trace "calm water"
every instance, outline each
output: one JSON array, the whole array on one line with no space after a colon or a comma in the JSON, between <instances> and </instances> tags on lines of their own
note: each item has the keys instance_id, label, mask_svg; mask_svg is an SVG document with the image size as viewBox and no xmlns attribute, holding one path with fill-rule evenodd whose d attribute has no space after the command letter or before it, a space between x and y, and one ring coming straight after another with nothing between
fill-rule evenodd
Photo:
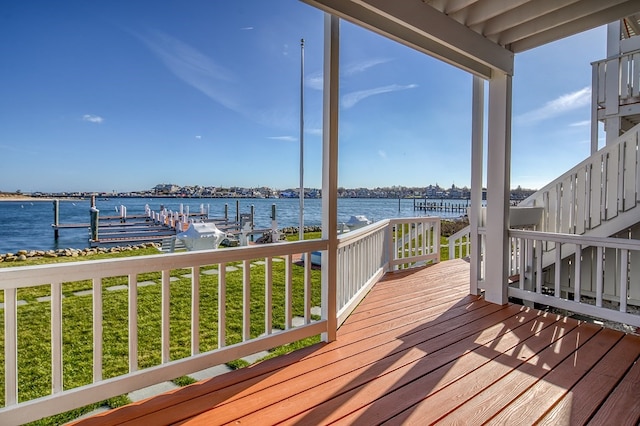
<instances>
[{"instance_id":1,"label":"calm water","mask_svg":"<svg viewBox=\"0 0 640 426\"><path fill-rule=\"evenodd\" d=\"M58 240L54 241L54 234L51 225L53 221L53 201L17 201L15 202L0 202L0 253L15 252L21 249L32 250L40 249L45 250L63 248L84 248L88 246L89 229L61 229ZM186 199L159 198L155 199L143 198L114 198L107 200L97 200L96 204L101 216L116 215L116 209L121 205L126 206L128 215L144 214L145 203L153 210L159 211L162 204L169 210L179 211L180 205L189 206L190 212L199 212L201 205L209 206L210 217L224 217L224 204L228 204L230 218L235 218L237 200L241 213L249 213L251 204L255 206L255 220L257 228L268 228L271 224L270 214L272 204L277 205L277 216L279 228L299 225L299 199ZM338 222L347 222L352 215L363 215L374 221L390 218L424 216L429 214L413 210L413 200L373 199L338 199ZM90 200L65 201L60 200L59 223L89 223ZM305 199L304 220L305 226L321 225L321 199L316 199ZM456 218L460 213L428 213L432 215L437 214L444 218ZM443 203L466 203L462 200L444 200Z\"/></svg>"}]
</instances>

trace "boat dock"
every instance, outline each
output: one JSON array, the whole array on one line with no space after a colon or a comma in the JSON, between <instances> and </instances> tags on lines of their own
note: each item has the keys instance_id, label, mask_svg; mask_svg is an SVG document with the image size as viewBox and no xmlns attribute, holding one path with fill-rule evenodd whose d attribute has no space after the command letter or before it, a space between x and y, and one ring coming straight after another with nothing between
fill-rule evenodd
<instances>
[{"instance_id":1,"label":"boat dock","mask_svg":"<svg viewBox=\"0 0 640 426\"><path fill-rule=\"evenodd\" d=\"M448 212L466 214L469 207L469 203L459 203L455 204L451 203L445 203L443 200L439 201L427 202L426 200L423 202L419 202L414 199L414 211L437 212Z\"/></svg>"},{"instance_id":2,"label":"boat dock","mask_svg":"<svg viewBox=\"0 0 640 426\"><path fill-rule=\"evenodd\" d=\"M239 213L239 203L236 203L236 211L235 220L229 217L228 205L225 205L224 217L210 217L209 206L200 205L200 211L194 212L189 211L189 205L185 208L181 205L179 211L168 210L161 206L161 211L154 211L145 205L145 213L141 215L128 215L125 205L120 207L118 215L101 216L96 206L94 197L92 198L91 207L89 211L90 221L86 223L59 223L59 200L54 200L54 223L51 225L54 231L54 238L58 240L60 230L69 229L87 229L89 233L89 243L91 247L133 244L152 242L162 242L168 239L175 239L176 234L185 231L192 222L203 222L214 223L218 229L234 237L238 237L243 233L253 240L253 236L264 234L272 229L254 229L254 208L248 213ZM275 223L275 204L272 210L272 219Z\"/></svg>"}]
</instances>

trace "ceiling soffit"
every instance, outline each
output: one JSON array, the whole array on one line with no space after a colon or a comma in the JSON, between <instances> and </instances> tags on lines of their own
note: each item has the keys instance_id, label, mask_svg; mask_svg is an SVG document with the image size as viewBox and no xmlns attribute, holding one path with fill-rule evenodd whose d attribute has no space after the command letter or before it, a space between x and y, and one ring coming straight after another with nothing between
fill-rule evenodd
<instances>
[{"instance_id":1,"label":"ceiling soffit","mask_svg":"<svg viewBox=\"0 0 640 426\"><path fill-rule=\"evenodd\" d=\"M302 0L302 1L341 18L371 30L465 70L488 79L494 69L512 76L514 54L621 19L640 11L640 0L318 0Z\"/></svg>"}]
</instances>

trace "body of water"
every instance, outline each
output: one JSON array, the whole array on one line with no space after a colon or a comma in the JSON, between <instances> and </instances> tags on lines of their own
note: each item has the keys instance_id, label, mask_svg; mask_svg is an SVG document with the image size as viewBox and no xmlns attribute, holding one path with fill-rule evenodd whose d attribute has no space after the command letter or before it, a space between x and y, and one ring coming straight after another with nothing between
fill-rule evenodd
<instances>
[{"instance_id":1,"label":"body of water","mask_svg":"<svg viewBox=\"0 0 640 426\"><path fill-rule=\"evenodd\" d=\"M16 252L21 249L30 250L45 250L63 248L88 248L89 229L60 229L58 241L54 239L52 224L54 220L53 201L0 201L0 253ZM123 198L111 199L97 199L96 204L101 216L117 215L117 209L122 205L126 206L128 215L142 215L147 204L152 210L159 211L162 206L174 211L179 211L180 205L189 206L190 212L199 212L202 205L209 208L210 217L217 218L224 216L225 204L228 205L229 216L232 221L235 217L237 201L241 213L249 213L252 205L255 209L255 224L257 228L269 228L271 224L271 206L275 203L277 210L278 228L297 227L299 222L299 199L229 199ZM363 215L373 221L391 218L435 215L445 218L459 218L462 213L414 211L414 202L410 199L355 199L338 199L338 222L347 222L352 215ZM89 223L90 200L60 200L59 223ZM306 226L319 226L321 222L321 199L306 199L304 206L304 222ZM449 204L465 204L467 200L427 200L431 202Z\"/></svg>"}]
</instances>

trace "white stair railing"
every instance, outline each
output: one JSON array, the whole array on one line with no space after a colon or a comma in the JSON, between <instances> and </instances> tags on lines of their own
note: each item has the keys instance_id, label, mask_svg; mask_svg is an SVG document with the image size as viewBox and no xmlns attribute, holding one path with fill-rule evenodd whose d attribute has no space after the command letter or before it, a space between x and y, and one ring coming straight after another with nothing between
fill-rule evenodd
<instances>
[{"instance_id":1,"label":"white stair railing","mask_svg":"<svg viewBox=\"0 0 640 426\"><path fill-rule=\"evenodd\" d=\"M614 143L603 148L519 204L521 206L542 206L544 210L541 231L574 234L585 234L604 237L609 236L637 222L638 214L628 213L635 209L640 199L640 165L638 150L640 124L624 134ZM552 243L547 249L553 249Z\"/></svg>"},{"instance_id":2,"label":"white stair railing","mask_svg":"<svg viewBox=\"0 0 640 426\"><path fill-rule=\"evenodd\" d=\"M593 95L596 110L610 111L613 110L617 111L620 105L635 103L640 100L640 49L611 58L605 59L592 63L593 71ZM614 86L619 89L615 92L607 92L607 80L615 82ZM608 75L612 76L610 79Z\"/></svg>"}]
</instances>

